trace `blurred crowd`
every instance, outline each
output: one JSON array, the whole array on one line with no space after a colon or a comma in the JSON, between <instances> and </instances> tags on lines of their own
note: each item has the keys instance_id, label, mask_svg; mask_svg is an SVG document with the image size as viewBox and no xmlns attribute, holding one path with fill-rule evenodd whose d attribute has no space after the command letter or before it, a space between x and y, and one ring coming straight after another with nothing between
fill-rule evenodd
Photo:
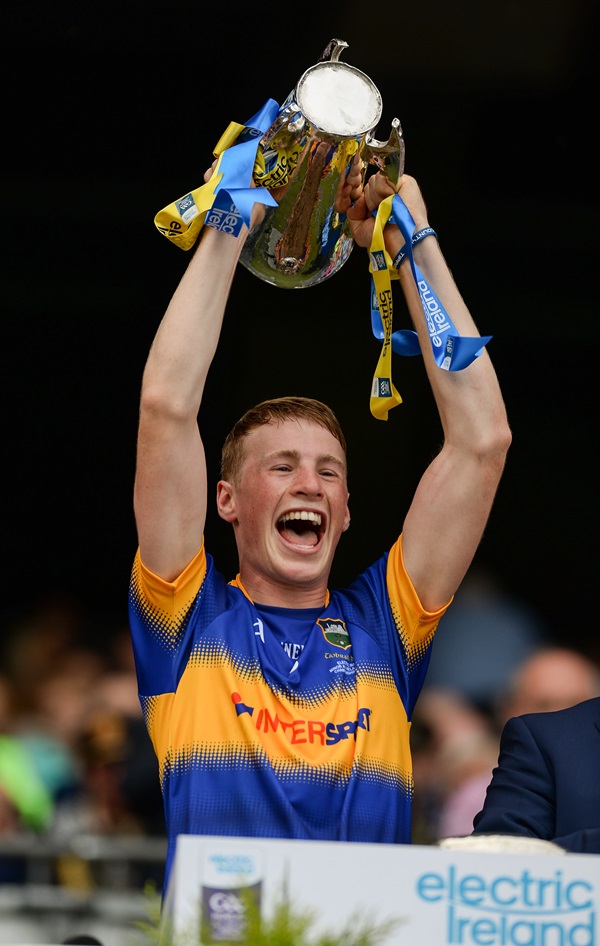
<instances>
[{"instance_id":1,"label":"blurred crowd","mask_svg":"<svg viewBox=\"0 0 600 946\"><path fill-rule=\"evenodd\" d=\"M412 738L415 796L413 812L413 841L424 845L471 834L474 817L482 808L488 784L497 761L501 731L509 718L527 713L559 710L600 695L600 653L587 653L569 644L557 643L539 615L508 594L490 573L473 568L465 579L436 634L427 678L413 715Z\"/></svg>"},{"instance_id":2,"label":"blurred crowd","mask_svg":"<svg viewBox=\"0 0 600 946\"><path fill-rule=\"evenodd\" d=\"M128 626L90 629L85 616L71 599L55 596L18 618L3 637L0 664L0 883L23 883L26 878L25 860L1 854L2 838L27 835L44 838L67 850L70 841L83 835L164 837L164 820L156 759L141 714ZM94 879L86 865L74 857L57 858L55 882L77 888L93 887ZM160 874L146 878L163 883Z\"/></svg>"},{"instance_id":3,"label":"blurred crowd","mask_svg":"<svg viewBox=\"0 0 600 946\"><path fill-rule=\"evenodd\" d=\"M1 856L2 838L27 835L66 844L80 835L164 837L165 830L156 759L141 714L128 627L110 627L92 632L74 602L56 597L11 624L0 651L0 883L25 883L25 865L18 858ZM600 664L595 656L554 642L538 617L503 593L489 575L471 572L438 629L427 679L413 716L412 735L415 790L413 825L413 843L433 844L444 838L470 835L474 816L480 809L497 759L500 733L506 719L521 713L560 709L600 694ZM57 861L55 883L81 887L95 883L86 865L67 858ZM153 879L161 886L160 870Z\"/></svg>"}]
</instances>

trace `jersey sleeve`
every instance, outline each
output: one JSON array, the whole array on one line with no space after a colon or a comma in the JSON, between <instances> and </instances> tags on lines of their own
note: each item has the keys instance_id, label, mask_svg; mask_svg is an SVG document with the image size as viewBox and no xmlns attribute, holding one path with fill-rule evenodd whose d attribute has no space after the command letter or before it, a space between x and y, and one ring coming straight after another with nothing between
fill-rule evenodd
<instances>
[{"instance_id":1,"label":"jersey sleeve","mask_svg":"<svg viewBox=\"0 0 600 946\"><path fill-rule=\"evenodd\" d=\"M175 691L180 674L187 661L189 645L186 636L191 613L198 604L205 582L207 571L207 559L204 544L179 577L174 582L167 582L150 571L143 563L138 549L135 557L131 575L129 593L129 617L140 698Z\"/></svg>"},{"instance_id":2,"label":"jersey sleeve","mask_svg":"<svg viewBox=\"0 0 600 946\"><path fill-rule=\"evenodd\" d=\"M386 580L390 607L395 627L398 634L408 667L421 663L430 646L439 621L451 603L452 599L435 612L428 612L423 607L405 568L402 550L402 537L401 535L391 548L388 558L386 572Z\"/></svg>"}]
</instances>

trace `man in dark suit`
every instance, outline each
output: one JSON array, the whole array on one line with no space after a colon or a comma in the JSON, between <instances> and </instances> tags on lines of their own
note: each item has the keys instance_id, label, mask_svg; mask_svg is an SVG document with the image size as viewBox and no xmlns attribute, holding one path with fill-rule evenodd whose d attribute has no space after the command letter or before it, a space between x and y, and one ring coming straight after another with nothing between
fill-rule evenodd
<instances>
[{"instance_id":1,"label":"man in dark suit","mask_svg":"<svg viewBox=\"0 0 600 946\"><path fill-rule=\"evenodd\" d=\"M483 808L474 818L474 835L490 834L534 837L552 841L568 851L587 854L600 853L600 697L584 701L561 711L528 714L509 719L502 732L499 759L488 788Z\"/></svg>"}]
</instances>

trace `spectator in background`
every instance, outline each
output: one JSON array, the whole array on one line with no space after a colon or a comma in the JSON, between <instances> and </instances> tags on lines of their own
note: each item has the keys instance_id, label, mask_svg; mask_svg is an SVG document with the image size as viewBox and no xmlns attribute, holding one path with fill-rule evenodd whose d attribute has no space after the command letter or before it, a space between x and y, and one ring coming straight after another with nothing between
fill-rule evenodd
<instances>
[{"instance_id":1,"label":"spectator in background","mask_svg":"<svg viewBox=\"0 0 600 946\"><path fill-rule=\"evenodd\" d=\"M40 831L47 827L51 821L53 809L52 799L38 774L27 750L16 737L6 734L0 734L0 832L7 833L30 829L36 831Z\"/></svg>"},{"instance_id":2,"label":"spectator in background","mask_svg":"<svg viewBox=\"0 0 600 946\"><path fill-rule=\"evenodd\" d=\"M497 755L497 739L490 718L460 692L436 687L425 687L413 715L411 739L415 788L412 843L431 844L444 837L469 834L472 829L473 814L479 810Z\"/></svg>"},{"instance_id":3,"label":"spectator in background","mask_svg":"<svg viewBox=\"0 0 600 946\"><path fill-rule=\"evenodd\" d=\"M49 825L53 815L53 801L50 793L36 769L34 762L26 746L10 731L12 720L10 682L5 678L0 676L0 835L12 835L18 833L42 833ZM25 862L19 858L0 858L0 883L22 883L25 879Z\"/></svg>"},{"instance_id":4,"label":"spectator in background","mask_svg":"<svg viewBox=\"0 0 600 946\"><path fill-rule=\"evenodd\" d=\"M83 611L70 596L57 591L24 609L22 615L14 619L12 627L7 628L2 641L2 667L7 679L11 681L13 695L11 728L31 754L36 768L56 804L78 789L80 774L76 747L80 728L96 689L107 670L107 660L99 646L94 646L92 628Z\"/></svg>"},{"instance_id":5,"label":"spectator in background","mask_svg":"<svg viewBox=\"0 0 600 946\"><path fill-rule=\"evenodd\" d=\"M576 650L565 647L552 646L537 651L519 665L511 676L499 698L497 710L497 722L499 732L509 718L529 713L560 710L600 695L600 666L591 658Z\"/></svg>"},{"instance_id":6,"label":"spectator in background","mask_svg":"<svg viewBox=\"0 0 600 946\"><path fill-rule=\"evenodd\" d=\"M38 830L63 853L54 861L54 882L80 891L96 885L95 866L68 853L70 843L84 835L165 836L164 817L156 760L139 705L129 628L108 628L102 643L95 642L91 628L77 610L57 605L53 602L27 613L15 625L17 633L7 634L1 645L4 676L0 676L0 830L18 832ZM24 765L34 772L49 816L32 823L31 796L24 788ZM8 855L4 864L0 863L0 881L26 882L25 861ZM139 887L149 879L162 886L163 868L150 863L145 874L134 865L132 884L139 875ZM10 792L2 792L3 771L10 780ZM11 741L2 736L10 730Z\"/></svg>"},{"instance_id":7,"label":"spectator in background","mask_svg":"<svg viewBox=\"0 0 600 946\"><path fill-rule=\"evenodd\" d=\"M67 850L72 841L84 835L108 837L160 836L165 834L164 817L156 757L141 715L133 716L118 706L112 706L107 703L98 703L91 707L81 726L77 747L81 770L79 789L57 805L50 833L53 840L60 842ZM143 864L138 868L132 863L126 871L107 879L106 871L99 864L97 874L95 866L80 856L70 853L56 859L56 879L61 885L76 890L88 891L99 884L123 883L126 875L128 885L142 886L149 880L161 886L164 878L163 867Z\"/></svg>"},{"instance_id":8,"label":"spectator in background","mask_svg":"<svg viewBox=\"0 0 600 946\"><path fill-rule=\"evenodd\" d=\"M573 649L549 646L537 650L516 666L499 691L495 705L485 712L460 691L426 685L415 710L412 732L416 803L414 840L418 843L431 843L443 838L469 835L473 828L473 819L482 808L498 757L500 734L508 718L527 713L559 710L600 695L600 669L593 660Z\"/></svg>"},{"instance_id":9,"label":"spectator in background","mask_svg":"<svg viewBox=\"0 0 600 946\"><path fill-rule=\"evenodd\" d=\"M475 816L473 835L505 835L540 839L555 843L568 852L600 854L600 696L557 711L532 713L510 718L505 725L501 738L499 759L481 811Z\"/></svg>"},{"instance_id":10,"label":"spectator in background","mask_svg":"<svg viewBox=\"0 0 600 946\"><path fill-rule=\"evenodd\" d=\"M426 686L458 691L468 700L490 715L494 714L498 699L504 688L507 680L526 659L549 642L549 631L541 617L526 604L504 590L498 578L482 567L472 566L456 594L453 604L440 621L429 664Z\"/></svg>"},{"instance_id":11,"label":"spectator in background","mask_svg":"<svg viewBox=\"0 0 600 946\"><path fill-rule=\"evenodd\" d=\"M575 650L563 647L549 647L534 655L521 665L511 679L499 704L498 721L502 728L498 761L481 807L474 817L473 834L504 834L539 838L556 843L570 852L600 853L600 667L590 658Z\"/></svg>"}]
</instances>

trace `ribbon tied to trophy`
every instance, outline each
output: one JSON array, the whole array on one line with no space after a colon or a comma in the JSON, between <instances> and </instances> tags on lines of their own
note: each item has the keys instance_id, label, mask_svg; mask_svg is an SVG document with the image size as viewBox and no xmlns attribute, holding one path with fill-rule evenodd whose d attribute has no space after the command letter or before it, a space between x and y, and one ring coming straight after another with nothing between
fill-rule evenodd
<instances>
[{"instance_id":1,"label":"ribbon tied to trophy","mask_svg":"<svg viewBox=\"0 0 600 946\"><path fill-rule=\"evenodd\" d=\"M471 337L459 335L449 315L414 260L415 224L409 210L398 194L394 194L383 200L375 212L376 219L369 253L371 278L371 325L374 336L382 341L382 348L373 379L370 404L371 413L378 419L387 419L388 411L403 401L392 381L391 353L409 356L422 354L417 334L414 330L392 331L392 317L393 303L390 280L398 278L398 269L386 251L383 233L385 225L391 220L399 227L405 242L396 264L408 258L425 317L434 359L440 370L456 371L465 368L480 355L492 336L479 336ZM431 227L419 233L421 237L436 236Z\"/></svg>"},{"instance_id":2,"label":"ribbon tied to trophy","mask_svg":"<svg viewBox=\"0 0 600 946\"><path fill-rule=\"evenodd\" d=\"M202 185L166 207L157 214L154 221L157 229L171 241L185 250L191 249L205 224L238 237L243 223L250 227L252 209L256 201L272 207L277 203L265 186L252 187L252 178L259 182L264 175L264 159L258 148L262 136L272 124L279 111L278 103L270 98L260 110L244 126L232 121L212 151L217 161L210 179Z\"/></svg>"}]
</instances>

